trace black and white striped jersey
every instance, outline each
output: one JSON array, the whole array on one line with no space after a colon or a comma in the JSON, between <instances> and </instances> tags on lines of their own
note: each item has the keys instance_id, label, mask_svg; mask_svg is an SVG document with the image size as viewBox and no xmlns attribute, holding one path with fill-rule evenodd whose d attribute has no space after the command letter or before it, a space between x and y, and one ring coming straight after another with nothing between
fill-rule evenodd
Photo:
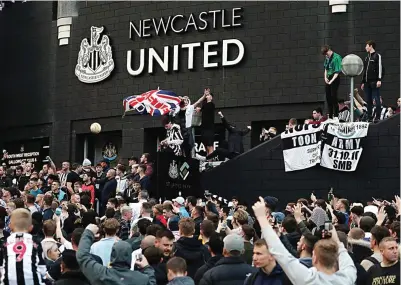
<instances>
[{"instance_id":1,"label":"black and white striped jersey","mask_svg":"<svg viewBox=\"0 0 401 285\"><path fill-rule=\"evenodd\" d=\"M384 106L381 106L380 118L375 118L376 114L375 112L376 108L375 105L372 109L372 117L373 115L374 119L379 120L384 120L386 117L387 111L388 113L388 108Z\"/></svg>"},{"instance_id":2,"label":"black and white striped jersey","mask_svg":"<svg viewBox=\"0 0 401 285\"><path fill-rule=\"evenodd\" d=\"M171 128L167 130L167 136L166 140L168 147L172 149L175 155L181 155L181 145L183 142L183 138L181 132L180 126L176 124L173 124Z\"/></svg>"},{"instance_id":3,"label":"black and white striped jersey","mask_svg":"<svg viewBox=\"0 0 401 285\"><path fill-rule=\"evenodd\" d=\"M351 115L349 110L348 107L344 107L343 109L339 111L339 113L338 118L340 122L350 122L350 115Z\"/></svg>"},{"instance_id":4,"label":"black and white striped jersey","mask_svg":"<svg viewBox=\"0 0 401 285\"><path fill-rule=\"evenodd\" d=\"M46 273L46 266L43 258L41 245L33 240L32 235L28 233L12 233L7 239L6 243L4 245L0 250L0 272L1 276L0 283L2 285L36 285L43 284L42 279Z\"/></svg>"}]
</instances>

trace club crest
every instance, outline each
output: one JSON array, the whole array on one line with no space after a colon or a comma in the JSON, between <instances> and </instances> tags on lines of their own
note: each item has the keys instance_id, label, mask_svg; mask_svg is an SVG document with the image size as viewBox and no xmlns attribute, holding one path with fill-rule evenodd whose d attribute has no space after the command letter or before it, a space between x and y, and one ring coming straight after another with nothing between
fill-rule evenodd
<instances>
[{"instance_id":1,"label":"club crest","mask_svg":"<svg viewBox=\"0 0 401 285\"><path fill-rule=\"evenodd\" d=\"M103 147L102 152L102 154L103 158L108 160L111 161L115 160L117 157L117 149L115 145L113 143L109 142Z\"/></svg>"},{"instance_id":2,"label":"club crest","mask_svg":"<svg viewBox=\"0 0 401 285\"><path fill-rule=\"evenodd\" d=\"M173 160L170 164L169 170L169 174L170 178L175 179L177 179L179 175L178 170L178 166L175 160Z\"/></svg>"},{"instance_id":3,"label":"club crest","mask_svg":"<svg viewBox=\"0 0 401 285\"><path fill-rule=\"evenodd\" d=\"M109 37L105 35L102 36L100 44L99 42L100 36L104 29L104 27L96 27L92 26L91 31L90 44L86 38L82 40L78 57L75 73L78 78L81 82L88 83L94 83L99 82L105 79L110 75L114 68L114 62L112 56L112 49L111 49Z\"/></svg>"}]
</instances>

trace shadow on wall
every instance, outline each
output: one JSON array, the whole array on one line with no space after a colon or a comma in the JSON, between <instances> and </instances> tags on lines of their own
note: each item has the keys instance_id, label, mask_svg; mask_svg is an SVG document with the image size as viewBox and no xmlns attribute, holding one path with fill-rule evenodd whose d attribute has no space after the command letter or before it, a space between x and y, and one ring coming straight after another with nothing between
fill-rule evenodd
<instances>
[{"instance_id":1,"label":"shadow on wall","mask_svg":"<svg viewBox=\"0 0 401 285\"><path fill-rule=\"evenodd\" d=\"M284 172L284 164L280 136L256 147L219 167L202 174L201 181L203 189L207 189L211 192L228 199L235 195L250 205L254 203L258 196L276 196L280 201L280 207L285 207L287 202L293 202L302 197L307 199L314 190L316 197L327 199L328 190L333 187L335 195L348 198L352 201L360 200L364 201L376 197L391 199L395 194L399 194L400 168L400 114L387 120L370 126L362 156L355 172L343 172L330 170L319 166L300 171L290 172Z\"/></svg>"}]
</instances>

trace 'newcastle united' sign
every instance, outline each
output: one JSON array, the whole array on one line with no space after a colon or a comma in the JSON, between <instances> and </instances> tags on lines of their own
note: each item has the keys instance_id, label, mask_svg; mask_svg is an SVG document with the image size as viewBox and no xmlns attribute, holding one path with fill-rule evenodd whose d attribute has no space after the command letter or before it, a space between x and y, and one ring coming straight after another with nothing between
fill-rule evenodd
<instances>
[{"instance_id":1,"label":"'newcastle united' sign","mask_svg":"<svg viewBox=\"0 0 401 285\"><path fill-rule=\"evenodd\" d=\"M94 83L99 82L107 78L114 69L114 62L112 56L112 52L109 37L104 34L99 44L100 36L104 29L104 27L97 27L91 26L91 33L90 44L86 38L82 40L78 57L78 61L76 66L75 73L79 80L85 83Z\"/></svg>"},{"instance_id":2,"label":"'newcastle united' sign","mask_svg":"<svg viewBox=\"0 0 401 285\"><path fill-rule=\"evenodd\" d=\"M195 69L195 60L203 53L203 69L221 67L238 65L243 60L245 53L245 46L240 40L231 38L231 39L214 40L202 42L197 42L178 44L171 46L164 46L157 52L155 48L151 47L138 50L127 50L127 69L129 74L133 76L137 76L146 72L150 74L154 73L156 63L164 72L177 71L184 68L191 70ZM187 16L179 14L173 16L148 19L142 19L136 22L130 20L129 27L129 38L133 40L145 38L147 43L149 42L148 38L173 34L177 34L181 35L190 32L199 32L217 28L232 29L242 26L242 8L237 7L226 11L225 9L209 11L203 11L196 14L192 13ZM180 58L186 60L185 64L180 62Z\"/></svg>"}]
</instances>

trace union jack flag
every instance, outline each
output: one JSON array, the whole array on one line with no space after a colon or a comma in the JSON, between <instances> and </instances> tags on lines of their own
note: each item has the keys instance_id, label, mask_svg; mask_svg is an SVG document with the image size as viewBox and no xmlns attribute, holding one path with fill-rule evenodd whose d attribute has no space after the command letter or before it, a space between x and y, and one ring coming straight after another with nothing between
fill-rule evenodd
<instances>
[{"instance_id":1,"label":"union jack flag","mask_svg":"<svg viewBox=\"0 0 401 285\"><path fill-rule=\"evenodd\" d=\"M168 114L172 112L179 111L179 105L181 100L174 92L165 90L151 90L140 95L136 95L125 98L123 102L124 111L127 112L134 110L141 114L149 114L152 116L160 116Z\"/></svg>"}]
</instances>

